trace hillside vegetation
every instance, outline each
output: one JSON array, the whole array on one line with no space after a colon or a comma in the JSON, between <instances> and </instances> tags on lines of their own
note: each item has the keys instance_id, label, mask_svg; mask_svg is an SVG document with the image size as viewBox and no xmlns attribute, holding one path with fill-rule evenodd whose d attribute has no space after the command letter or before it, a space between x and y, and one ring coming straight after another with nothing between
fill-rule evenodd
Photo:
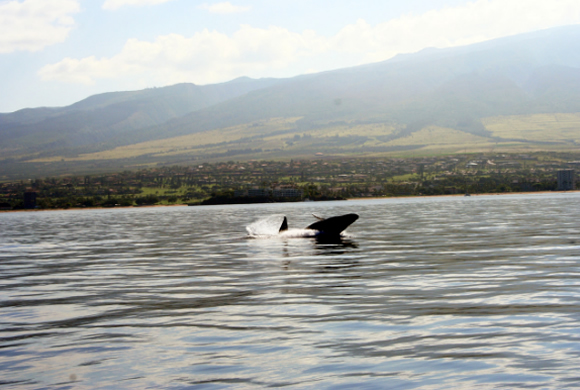
<instances>
[{"instance_id":1,"label":"hillside vegetation","mask_svg":"<svg viewBox=\"0 0 580 390\"><path fill-rule=\"evenodd\" d=\"M317 159L282 161L256 161L205 163L194 166L167 166L106 174L54 177L0 184L0 210L31 208L52 209L56 208L138 206L149 204L217 204L270 202L312 200L332 200L354 197L373 197L528 192L564 190L558 186L557 171L580 166L580 153L537 152L528 154L487 153L415 158L343 158L330 161ZM25 202L27 192L36 194L36 205ZM575 187L566 189L580 189L580 181Z\"/></svg>"},{"instance_id":2,"label":"hillside vegetation","mask_svg":"<svg viewBox=\"0 0 580 390\"><path fill-rule=\"evenodd\" d=\"M481 121L490 135L486 137L454 129L430 125L410 134L398 135L395 127L383 124L346 124L331 126L311 132L300 134L295 125L300 118L277 118L262 122L209 131L183 136L145 142L116 148L111 150L64 158L58 157L36 159L35 162L74 161L111 160L125 158L152 157L156 158L171 157L192 161L201 160L218 160L228 154L240 156L244 150L253 150L247 158L258 159L270 158L274 155L283 156L303 154L313 156L342 156L355 153L374 154L385 153L403 155L411 153L415 155L448 154L468 151L473 152L488 151L492 149L505 151L576 150L580 140L580 114L539 114L522 116L508 116L485 118Z\"/></svg>"}]
</instances>

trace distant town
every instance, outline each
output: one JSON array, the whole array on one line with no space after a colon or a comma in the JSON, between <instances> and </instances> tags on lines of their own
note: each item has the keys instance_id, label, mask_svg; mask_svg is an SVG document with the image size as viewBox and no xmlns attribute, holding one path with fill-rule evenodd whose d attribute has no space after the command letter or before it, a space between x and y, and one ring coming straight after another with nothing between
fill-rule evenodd
<instances>
[{"instance_id":1,"label":"distant town","mask_svg":"<svg viewBox=\"0 0 580 390\"><path fill-rule=\"evenodd\" d=\"M348 158L278 161L260 161L205 163L193 166L160 166L143 170L85 176L64 176L0 183L0 210L33 209L54 209L184 204L212 204L345 199L352 198L525 192L574 190L578 188L575 178L575 170L580 167L580 154L539 152L528 154L474 154L413 158Z\"/></svg>"}]
</instances>

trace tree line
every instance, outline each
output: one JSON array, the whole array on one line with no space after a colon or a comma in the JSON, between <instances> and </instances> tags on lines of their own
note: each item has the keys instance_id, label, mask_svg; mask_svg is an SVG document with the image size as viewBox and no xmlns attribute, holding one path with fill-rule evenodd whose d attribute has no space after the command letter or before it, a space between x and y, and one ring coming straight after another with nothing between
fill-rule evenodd
<instances>
[{"instance_id":1,"label":"tree line","mask_svg":"<svg viewBox=\"0 0 580 390\"><path fill-rule=\"evenodd\" d=\"M580 158L580 154L543 152L532 154L499 154L459 155L413 158L322 158L307 160L273 161L256 161L205 163L194 166L170 166L95 175L52 177L0 183L0 209L25 209L24 193L34 193L35 207L41 209L134 206L158 204L201 203L213 199L226 204L241 190L252 188L274 189L279 188L293 188L301 191L301 199L337 199L363 197L437 195L471 193L492 193L546 191L557 190L557 170L574 168ZM246 203L257 201L246 199Z\"/></svg>"}]
</instances>

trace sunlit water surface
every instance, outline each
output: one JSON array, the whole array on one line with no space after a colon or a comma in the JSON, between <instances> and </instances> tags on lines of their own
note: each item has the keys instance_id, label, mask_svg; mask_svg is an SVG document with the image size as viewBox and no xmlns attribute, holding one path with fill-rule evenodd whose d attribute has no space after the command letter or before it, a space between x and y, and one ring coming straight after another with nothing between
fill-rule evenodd
<instances>
[{"instance_id":1,"label":"sunlit water surface","mask_svg":"<svg viewBox=\"0 0 580 390\"><path fill-rule=\"evenodd\" d=\"M580 388L580 193L538 195L484 196L231 206L150 208L13 213L0 213L0 387L24 389L198 389L287 387L301 389L413 389ZM247 239L245 226L271 214L287 214L290 227L301 228L315 221L311 213L329 216L354 212L361 216L341 242L320 242L312 238Z\"/></svg>"}]
</instances>

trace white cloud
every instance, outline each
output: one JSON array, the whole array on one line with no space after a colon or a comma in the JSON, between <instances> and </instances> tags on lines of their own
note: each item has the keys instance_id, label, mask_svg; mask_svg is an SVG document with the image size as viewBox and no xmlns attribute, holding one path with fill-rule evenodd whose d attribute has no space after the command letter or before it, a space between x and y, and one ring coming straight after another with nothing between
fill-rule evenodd
<instances>
[{"instance_id":1,"label":"white cloud","mask_svg":"<svg viewBox=\"0 0 580 390\"><path fill-rule=\"evenodd\" d=\"M115 10L122 7L126 5L133 6L141 6L154 5L164 3L172 0L106 0L103 5L102 8L106 10Z\"/></svg>"},{"instance_id":2,"label":"white cloud","mask_svg":"<svg viewBox=\"0 0 580 390\"><path fill-rule=\"evenodd\" d=\"M407 15L372 27L362 20L341 30L333 39L333 45L341 50L363 55L363 62L377 61L389 58L398 53L405 52L414 52L426 47L447 47L465 45L506 36L563 25L580 23L580 3L576 0L553 0L549 1L539 0L479 0L457 7L430 11L420 15Z\"/></svg>"},{"instance_id":3,"label":"white cloud","mask_svg":"<svg viewBox=\"0 0 580 390\"><path fill-rule=\"evenodd\" d=\"M308 31L301 34L293 33L281 28L258 29L243 25L232 37L215 31L204 30L189 38L174 34L159 37L153 42L140 41L136 39L129 39L120 54L109 58L98 59L94 57L79 59L67 58L55 64L47 65L40 70L39 74L43 80L55 80L76 83L92 84L98 79L124 78L139 75L147 78L151 84L160 85L188 81L203 83L219 82L225 79L247 74L254 75L273 69L282 69L297 58L312 52L320 52L326 44L325 40Z\"/></svg>"},{"instance_id":4,"label":"white cloud","mask_svg":"<svg viewBox=\"0 0 580 390\"><path fill-rule=\"evenodd\" d=\"M223 14L238 13L249 11L250 7L237 6L233 5L229 2L220 2L222 3L210 4L205 3L199 6L199 8L209 11L211 13Z\"/></svg>"},{"instance_id":5,"label":"white cloud","mask_svg":"<svg viewBox=\"0 0 580 390\"><path fill-rule=\"evenodd\" d=\"M24 1L16 1L0 2L0 53L8 53L16 51L38 51L47 46L62 42L66 39L70 31L74 26L74 20L71 15L78 12L80 8L77 0L26 0Z\"/></svg>"},{"instance_id":6,"label":"white cloud","mask_svg":"<svg viewBox=\"0 0 580 390\"><path fill-rule=\"evenodd\" d=\"M189 37L173 34L159 37L152 42L129 39L121 52L113 57L98 59L94 57L79 59L68 58L42 68L38 74L45 80L56 80L77 83L93 83L100 79L121 79L140 78L147 81L148 85L164 85L187 81L203 84L219 82L245 75L252 77L282 77L305 72L311 68L323 69L344 67L387 59L399 53L417 51L426 47L447 47L469 44L499 37L561 25L580 23L580 1L572 0L478 0L459 7L432 11L419 15L407 15L373 26L362 20L345 27L332 37L324 37L313 31L298 33L279 27L265 29L243 26L230 36L216 31L203 30Z\"/></svg>"}]
</instances>

